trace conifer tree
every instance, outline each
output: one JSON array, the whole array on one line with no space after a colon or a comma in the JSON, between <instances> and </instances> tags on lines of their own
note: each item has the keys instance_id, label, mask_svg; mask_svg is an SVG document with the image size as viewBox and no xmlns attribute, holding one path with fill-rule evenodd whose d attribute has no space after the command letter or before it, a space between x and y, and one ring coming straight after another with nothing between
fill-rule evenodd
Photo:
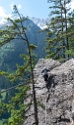
<instances>
[{"instance_id":1,"label":"conifer tree","mask_svg":"<svg viewBox=\"0 0 74 125\"><path fill-rule=\"evenodd\" d=\"M24 42L24 46L25 44L27 49L26 54L22 55L22 56L24 59L25 60L23 66L18 66L18 68L15 74L13 74L13 73L9 75L9 78L13 80L12 81L18 80L18 82L26 82L25 85L28 81L28 83L32 83L32 95L33 100L32 100L34 107L34 114L35 122L34 124L38 125L38 117L37 104L36 95L35 86L33 70L34 63L33 62L34 56L33 51L36 47L35 45L31 44L30 43L27 36L26 31L26 29L28 28L24 27L23 22L28 18L24 18L19 12L16 6L13 7L14 11L15 17L14 19L10 18L7 18L8 24L4 29L0 30L0 43L1 47L2 45L7 43L14 39L17 40L19 39L20 41L23 40ZM26 99L27 90L31 89L29 88L31 87L27 84L28 85L24 87L20 87L19 91L18 89L18 94L12 99L14 103L11 103L15 106L13 107L16 107L18 103L19 106L17 107L21 110L13 110L9 111L11 112L11 118L9 118L9 120L7 124L8 125L17 125L15 124L19 125L19 123L23 124L25 117L25 115L26 109L28 105L30 106L31 103L26 105L23 104L25 97ZM7 108L8 107L12 107L10 103L10 106L6 106L6 110ZM27 81L22 81L25 80L26 80L27 78ZM11 109L13 108L8 108Z\"/></svg>"},{"instance_id":2,"label":"conifer tree","mask_svg":"<svg viewBox=\"0 0 74 125\"><path fill-rule=\"evenodd\" d=\"M69 47L70 49L68 53L69 53L70 57L74 57L74 9L73 11L69 13L70 18L69 19L69 25L68 29L69 35L68 33L69 39Z\"/></svg>"},{"instance_id":3,"label":"conifer tree","mask_svg":"<svg viewBox=\"0 0 74 125\"><path fill-rule=\"evenodd\" d=\"M50 7L51 11L51 20L49 24L48 25L48 30L47 45L46 49L47 53L47 57L51 57L55 59L60 59L58 60L64 61L68 60L70 57L69 50L70 52L69 41L69 37L68 33L69 35L68 28L69 24L69 20L70 16L69 18L68 14L70 10L69 5L71 1L71 0L48 0L48 2L52 2L52 6ZM51 32L51 33L48 32L52 31Z\"/></svg>"}]
</instances>

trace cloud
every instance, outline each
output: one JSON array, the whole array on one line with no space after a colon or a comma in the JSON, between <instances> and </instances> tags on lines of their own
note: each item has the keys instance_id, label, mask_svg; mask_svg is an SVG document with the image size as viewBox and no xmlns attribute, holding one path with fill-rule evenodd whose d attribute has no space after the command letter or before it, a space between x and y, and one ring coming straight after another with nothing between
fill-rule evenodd
<instances>
[{"instance_id":1,"label":"cloud","mask_svg":"<svg viewBox=\"0 0 74 125\"><path fill-rule=\"evenodd\" d=\"M0 6L0 17L7 17L6 11L3 9L4 8Z\"/></svg>"},{"instance_id":2,"label":"cloud","mask_svg":"<svg viewBox=\"0 0 74 125\"><path fill-rule=\"evenodd\" d=\"M69 13L73 11L74 9L74 0L72 0L69 4L68 3L66 7L70 9L68 12Z\"/></svg>"},{"instance_id":3,"label":"cloud","mask_svg":"<svg viewBox=\"0 0 74 125\"><path fill-rule=\"evenodd\" d=\"M1 5L0 7L0 24L4 24L6 21L6 19L4 18L11 17L11 16L9 13L8 15L6 11ZM11 10L13 10L14 3L13 2L10 6ZM21 4L18 4L17 7L20 11L21 8Z\"/></svg>"},{"instance_id":4,"label":"cloud","mask_svg":"<svg viewBox=\"0 0 74 125\"><path fill-rule=\"evenodd\" d=\"M17 7L19 9L19 11L22 7L20 3Z\"/></svg>"},{"instance_id":5,"label":"cloud","mask_svg":"<svg viewBox=\"0 0 74 125\"><path fill-rule=\"evenodd\" d=\"M11 16L11 15L6 13L5 9L1 6L0 7L0 24L4 24L6 22L5 19L6 18Z\"/></svg>"},{"instance_id":6,"label":"cloud","mask_svg":"<svg viewBox=\"0 0 74 125\"><path fill-rule=\"evenodd\" d=\"M72 0L72 1L70 5L72 11L74 8L74 0Z\"/></svg>"},{"instance_id":7,"label":"cloud","mask_svg":"<svg viewBox=\"0 0 74 125\"><path fill-rule=\"evenodd\" d=\"M13 9L14 3L11 3L10 7L11 9L12 11Z\"/></svg>"}]
</instances>

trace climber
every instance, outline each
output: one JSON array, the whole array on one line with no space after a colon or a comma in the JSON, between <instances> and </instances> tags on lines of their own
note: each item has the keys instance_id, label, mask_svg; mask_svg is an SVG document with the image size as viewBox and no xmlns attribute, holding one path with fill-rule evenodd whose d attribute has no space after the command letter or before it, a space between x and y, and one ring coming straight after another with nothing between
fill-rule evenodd
<instances>
[{"instance_id":1,"label":"climber","mask_svg":"<svg viewBox=\"0 0 74 125\"><path fill-rule=\"evenodd\" d=\"M41 71L42 77L43 75L44 80L46 83L46 87L48 90L48 92L50 88L53 87L54 88L56 84L54 82L54 74L51 74L51 72L48 76L48 72L51 71L46 68L45 68Z\"/></svg>"},{"instance_id":2,"label":"climber","mask_svg":"<svg viewBox=\"0 0 74 125\"><path fill-rule=\"evenodd\" d=\"M42 77L43 75L44 80L46 83L46 87L48 90L48 71L50 71L46 68L45 68L41 71Z\"/></svg>"}]
</instances>

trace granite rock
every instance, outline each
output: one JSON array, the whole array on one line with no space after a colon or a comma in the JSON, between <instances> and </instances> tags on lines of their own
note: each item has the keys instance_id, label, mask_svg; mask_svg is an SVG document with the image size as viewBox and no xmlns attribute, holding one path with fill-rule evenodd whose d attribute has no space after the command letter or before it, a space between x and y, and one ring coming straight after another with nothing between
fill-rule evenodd
<instances>
[{"instance_id":1,"label":"granite rock","mask_svg":"<svg viewBox=\"0 0 74 125\"><path fill-rule=\"evenodd\" d=\"M69 124L73 125L74 113L74 59L71 59L62 64L59 64L61 63L52 59L39 59L39 60L34 69L35 84L36 94L38 105L38 111L39 125L69 125ZM49 69L48 76L49 74L49 80L51 75L52 77L53 78L49 81L49 85L51 84L50 88L49 86L49 92L47 88L46 89L46 84L41 74L41 72L44 67L47 67L45 68ZM25 121L25 125L30 125L34 123L34 119L31 115L31 117L26 120L28 121ZM32 114L34 113L33 109L33 105L32 105L28 113Z\"/></svg>"}]
</instances>

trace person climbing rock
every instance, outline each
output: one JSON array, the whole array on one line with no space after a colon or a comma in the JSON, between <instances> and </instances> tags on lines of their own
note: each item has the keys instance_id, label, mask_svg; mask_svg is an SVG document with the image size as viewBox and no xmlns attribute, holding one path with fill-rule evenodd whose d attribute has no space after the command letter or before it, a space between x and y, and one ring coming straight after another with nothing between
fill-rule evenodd
<instances>
[{"instance_id":1,"label":"person climbing rock","mask_svg":"<svg viewBox=\"0 0 74 125\"><path fill-rule=\"evenodd\" d=\"M44 81L47 81L48 79L48 71L50 71L46 68L44 68L41 72L42 76L44 77Z\"/></svg>"},{"instance_id":2,"label":"person climbing rock","mask_svg":"<svg viewBox=\"0 0 74 125\"><path fill-rule=\"evenodd\" d=\"M41 73L43 77L45 82L46 82L46 87L48 90L48 92L50 88L53 87L54 88L56 84L54 84L54 75L50 73L48 76L48 72L51 71L46 68L44 68L41 72Z\"/></svg>"},{"instance_id":3,"label":"person climbing rock","mask_svg":"<svg viewBox=\"0 0 74 125\"><path fill-rule=\"evenodd\" d=\"M48 71L50 71L46 68L45 68L41 71L42 77L43 75L44 80L46 83L46 88L48 88Z\"/></svg>"}]
</instances>

